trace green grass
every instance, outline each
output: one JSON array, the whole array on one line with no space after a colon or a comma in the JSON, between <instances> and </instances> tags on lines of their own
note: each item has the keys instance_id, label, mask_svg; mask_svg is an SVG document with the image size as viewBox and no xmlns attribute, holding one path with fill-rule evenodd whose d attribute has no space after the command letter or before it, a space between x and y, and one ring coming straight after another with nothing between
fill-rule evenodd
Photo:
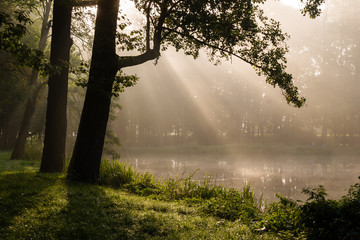
<instances>
[{"instance_id":1,"label":"green grass","mask_svg":"<svg viewBox=\"0 0 360 240\"><path fill-rule=\"evenodd\" d=\"M101 167L100 178L100 185L96 185L67 181L64 174L42 174L37 172L39 165L38 161L9 160L10 152L0 152L0 239L319 239L360 239L360 182L350 187L348 194L337 201L326 199L326 191L322 186L312 189L304 189L303 192L309 196L308 200L302 203L280 196L278 202L265 204L255 198L249 185L242 190L228 189L212 184L209 178L205 178L203 182L193 181L191 177L163 181L155 178L150 173L139 173L122 163L104 160Z\"/></svg>"},{"instance_id":2,"label":"green grass","mask_svg":"<svg viewBox=\"0 0 360 240\"><path fill-rule=\"evenodd\" d=\"M9 153L0 152L0 239L134 239L278 239L272 234L257 234L247 226L237 221L224 220L204 214L200 208L187 205L182 203L156 200L149 197L141 197L123 190L104 186L98 186L66 181L64 174L45 174L37 173L38 162L14 161L7 160L9 157Z\"/></svg>"}]
</instances>

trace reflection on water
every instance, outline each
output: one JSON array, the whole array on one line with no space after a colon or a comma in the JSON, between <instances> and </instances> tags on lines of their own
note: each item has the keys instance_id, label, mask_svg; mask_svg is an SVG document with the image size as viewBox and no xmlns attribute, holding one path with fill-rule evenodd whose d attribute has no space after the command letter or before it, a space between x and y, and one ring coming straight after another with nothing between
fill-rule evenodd
<instances>
[{"instance_id":1,"label":"reflection on water","mask_svg":"<svg viewBox=\"0 0 360 240\"><path fill-rule=\"evenodd\" d=\"M357 182L357 178L360 174L360 161L358 157L354 156L333 156L329 155L303 156L235 156L209 155L201 155L193 155L161 156L122 156L121 160L133 166L140 171L148 171L152 173L156 176L164 179L188 176L196 171L193 177L194 180L203 180L205 176L212 176L212 180L218 184L227 187L242 188L245 184L250 184L258 197L262 196L266 199L275 200L275 193L280 193L285 196L295 199L305 200L307 198L301 192L303 188L308 187L313 188L323 184L327 190L329 198L337 199L346 194L349 187Z\"/></svg>"}]
</instances>

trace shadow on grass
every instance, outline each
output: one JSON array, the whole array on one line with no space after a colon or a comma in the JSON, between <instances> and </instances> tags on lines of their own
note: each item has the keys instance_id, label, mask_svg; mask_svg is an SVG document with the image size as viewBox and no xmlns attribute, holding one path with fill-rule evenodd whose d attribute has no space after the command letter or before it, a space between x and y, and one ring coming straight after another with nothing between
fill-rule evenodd
<instances>
[{"instance_id":1,"label":"shadow on grass","mask_svg":"<svg viewBox=\"0 0 360 240\"><path fill-rule=\"evenodd\" d=\"M56 182L57 178L53 176L31 172L17 172L19 173L0 174L0 237L2 232L7 229L15 217L21 215L25 210L35 208L39 202L40 199L39 194L52 186Z\"/></svg>"},{"instance_id":2,"label":"shadow on grass","mask_svg":"<svg viewBox=\"0 0 360 240\"><path fill-rule=\"evenodd\" d=\"M63 225L56 238L61 239L145 239L154 237L166 239L169 234L173 234L175 230L166 227L166 221L155 216L155 214L150 212L144 211L144 205L141 203L136 203L131 196L115 193L109 197L102 187L67 181L67 185L68 191L67 195L68 199L68 203L61 212L63 218Z\"/></svg>"}]
</instances>

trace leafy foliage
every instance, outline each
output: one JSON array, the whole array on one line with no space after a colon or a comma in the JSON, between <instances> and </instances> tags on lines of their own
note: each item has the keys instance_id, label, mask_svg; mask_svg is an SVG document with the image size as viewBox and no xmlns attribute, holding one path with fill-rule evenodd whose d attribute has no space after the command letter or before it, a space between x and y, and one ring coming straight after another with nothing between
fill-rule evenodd
<instances>
[{"instance_id":1,"label":"leafy foliage","mask_svg":"<svg viewBox=\"0 0 360 240\"><path fill-rule=\"evenodd\" d=\"M144 28L146 33L132 32L137 43L145 35L146 47L137 48L141 51L148 51L150 46L149 40L154 40L154 48L162 42L162 50L166 50L167 46L173 46L177 50L183 50L185 54L198 58L201 49L206 51L210 60L218 64L221 59L230 60L234 57L240 59L253 66L258 74L266 76L266 81L270 84L281 88L287 101L300 108L305 102L305 98L299 97L298 88L293 85L291 74L286 73L286 61L285 54L289 51L286 42L289 36L280 30L280 23L265 16L260 6L264 1L235 0L227 1L220 0L152 1L142 1L135 1L136 6L147 18L147 24ZM153 33L152 38L149 33Z\"/></svg>"},{"instance_id":2,"label":"leafy foliage","mask_svg":"<svg viewBox=\"0 0 360 240\"><path fill-rule=\"evenodd\" d=\"M261 220L257 224L259 229L263 231L271 231L277 233L278 235L287 239L298 238L304 237L304 225L301 220L302 214L301 210L296 202L280 195L276 195L280 201L271 203L266 207L263 215Z\"/></svg>"},{"instance_id":3,"label":"leafy foliage","mask_svg":"<svg viewBox=\"0 0 360 240\"><path fill-rule=\"evenodd\" d=\"M304 15L309 14L310 18L315 18L319 16L320 16L321 12L321 8L319 7L326 1L324 0L301 0L302 3L306 2L304 7L301 11L302 14Z\"/></svg>"},{"instance_id":4,"label":"leafy foliage","mask_svg":"<svg viewBox=\"0 0 360 240\"><path fill-rule=\"evenodd\" d=\"M30 13L26 11L22 10L15 9L12 13L8 13L4 11L0 11L0 50L7 52L12 54L21 65L29 66L41 71L43 73L49 73L50 69L50 66L48 62L45 58L43 52L32 48L27 45L23 43L22 38L28 33L27 29L27 25L31 24Z\"/></svg>"}]
</instances>

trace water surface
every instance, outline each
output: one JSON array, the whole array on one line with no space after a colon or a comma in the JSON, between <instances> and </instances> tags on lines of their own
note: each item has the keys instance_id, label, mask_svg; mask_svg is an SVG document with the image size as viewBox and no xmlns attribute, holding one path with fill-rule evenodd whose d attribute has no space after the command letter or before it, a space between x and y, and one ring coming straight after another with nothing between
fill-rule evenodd
<instances>
[{"instance_id":1,"label":"water surface","mask_svg":"<svg viewBox=\"0 0 360 240\"><path fill-rule=\"evenodd\" d=\"M308 187L312 188L322 185L327 189L329 199L338 199L347 193L347 189L358 181L357 177L360 175L360 161L358 156L312 155L295 155L291 156L287 155L223 155L219 154L213 155L206 154L144 155L128 155L122 156L122 161L124 161L140 171L149 171L156 177L164 179L182 177L187 177L195 172L193 176L193 180L203 180L207 176L211 176L213 182L222 186L240 189L248 183L252 187L257 197L262 197L269 200L275 200L275 194L278 193L290 198L305 200L306 196L301 193L302 189Z\"/></svg>"}]
</instances>

